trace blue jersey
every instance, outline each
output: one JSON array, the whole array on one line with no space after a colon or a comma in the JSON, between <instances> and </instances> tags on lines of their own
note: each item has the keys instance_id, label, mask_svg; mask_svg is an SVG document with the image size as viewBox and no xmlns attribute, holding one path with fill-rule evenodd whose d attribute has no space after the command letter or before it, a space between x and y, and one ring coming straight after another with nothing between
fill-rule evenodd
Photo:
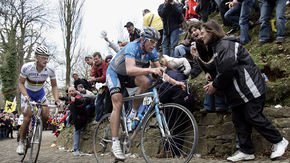
<instances>
[{"instance_id":1,"label":"blue jersey","mask_svg":"<svg viewBox=\"0 0 290 163\"><path fill-rule=\"evenodd\" d=\"M150 61L154 62L158 61L158 54L155 48L154 49L151 53L146 52L141 49L140 41L134 41L127 44L127 45L116 54L110 62L109 67L110 67L118 74L125 76L127 76L127 72L125 63L125 59L127 58L131 58L135 59L137 68L138 67L149 67L150 63Z\"/></svg>"}]
</instances>

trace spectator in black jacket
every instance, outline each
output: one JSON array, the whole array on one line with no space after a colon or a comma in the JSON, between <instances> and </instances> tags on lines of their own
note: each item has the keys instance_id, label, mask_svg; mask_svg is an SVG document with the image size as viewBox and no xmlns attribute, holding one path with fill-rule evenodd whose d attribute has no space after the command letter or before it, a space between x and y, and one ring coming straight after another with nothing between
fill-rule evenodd
<instances>
[{"instance_id":1,"label":"spectator in black jacket","mask_svg":"<svg viewBox=\"0 0 290 163\"><path fill-rule=\"evenodd\" d=\"M212 49L207 47L199 37L200 37L201 23L195 23L190 26L189 30L192 40L190 48L190 52L192 57L192 63L196 63L191 67L198 67L199 69L195 68L195 70L191 71L191 75L193 79L194 78L201 73L201 70L205 72L205 74L207 82L211 81L215 78L216 74L216 70L215 65L212 59L213 55ZM209 95L210 94L205 94L204 105L204 109L200 110L203 112L211 112L218 111L216 112L228 111L228 109L224 95L221 91L216 91L215 94Z\"/></svg>"},{"instance_id":2,"label":"spectator in black jacket","mask_svg":"<svg viewBox=\"0 0 290 163\"><path fill-rule=\"evenodd\" d=\"M4 122L7 128L6 138L7 137L8 139L10 134L10 138L14 139L13 138L13 121L8 114L6 115L5 116L5 122Z\"/></svg>"},{"instance_id":3,"label":"spectator in black jacket","mask_svg":"<svg viewBox=\"0 0 290 163\"><path fill-rule=\"evenodd\" d=\"M127 22L125 26L123 27L126 27L129 34L129 36L130 42L131 42L139 38L140 38L140 36L141 30L133 26L135 25L131 22Z\"/></svg>"},{"instance_id":4,"label":"spectator in black jacket","mask_svg":"<svg viewBox=\"0 0 290 163\"><path fill-rule=\"evenodd\" d=\"M85 126L87 123L89 119L88 117L90 113L90 111L86 110L86 106L91 104L91 101L93 101L89 98L82 97L79 92L77 92L75 88L72 86L68 88L68 93L69 107L72 119L72 121L74 125L73 146L73 155L75 156L79 156L80 154L80 150L79 146L80 142L80 137L81 131Z\"/></svg>"},{"instance_id":5,"label":"spectator in black jacket","mask_svg":"<svg viewBox=\"0 0 290 163\"><path fill-rule=\"evenodd\" d=\"M79 75L77 73L73 73L74 85L75 89L77 89L77 87L80 83L81 84L85 87L84 88L91 91L92 87L90 83L85 79L84 79L79 78Z\"/></svg>"},{"instance_id":6,"label":"spectator in black jacket","mask_svg":"<svg viewBox=\"0 0 290 163\"><path fill-rule=\"evenodd\" d=\"M263 109L265 101L265 82L259 69L254 62L249 53L240 43L234 41L229 38L225 38L225 33L220 25L216 22L211 20L202 25L201 34L201 38L206 45L213 49L213 59L217 70L217 74L213 81L203 87L207 94L213 94L217 89L222 90L225 94L229 105L232 109L232 118L238 137L240 149L234 154L226 159L229 161L233 161L233 162L245 160L251 160L255 159L254 152L254 148L251 137L253 127L267 140L273 144L272 152L270 158L275 159L282 156L285 152L289 143L263 114Z\"/></svg>"},{"instance_id":7,"label":"spectator in black jacket","mask_svg":"<svg viewBox=\"0 0 290 163\"><path fill-rule=\"evenodd\" d=\"M179 41L180 28L182 23L184 20L182 10L183 12L183 8L182 4L178 3L173 0L165 0L164 3L160 4L158 9L158 13L159 15L162 19L164 27L163 28L163 32L162 49L162 53L169 56L173 56L174 49L177 45Z\"/></svg>"}]
</instances>

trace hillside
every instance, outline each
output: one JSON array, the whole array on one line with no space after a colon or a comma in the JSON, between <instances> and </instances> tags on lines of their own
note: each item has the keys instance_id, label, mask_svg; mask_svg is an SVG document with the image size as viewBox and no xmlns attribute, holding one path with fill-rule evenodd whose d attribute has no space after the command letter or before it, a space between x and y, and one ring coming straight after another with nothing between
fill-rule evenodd
<instances>
[{"instance_id":1,"label":"hillside","mask_svg":"<svg viewBox=\"0 0 290 163\"><path fill-rule=\"evenodd\" d=\"M251 42L244 46L248 49L248 50L252 56L256 63L264 73L265 73L269 80L267 83L266 105L275 105L279 104L283 106L290 106L290 45L290 36L289 38L290 30L290 25L287 21L286 26L286 38L285 42L281 45L279 45L273 42L262 45L263 46L259 45L258 39L259 29L260 25L258 24L253 27L250 31L251 38ZM201 89L204 84L204 79L201 74L197 79L192 80L193 86L197 94L197 101L200 107L202 103L204 91ZM219 15L215 13L211 15L211 19L215 19L221 22ZM286 11L286 17L289 21L290 15L290 7L288 4ZM226 27L223 27L225 31L230 30ZM257 22L257 16L253 15L254 18ZM235 36L239 36L239 33L235 33Z\"/></svg>"}]
</instances>

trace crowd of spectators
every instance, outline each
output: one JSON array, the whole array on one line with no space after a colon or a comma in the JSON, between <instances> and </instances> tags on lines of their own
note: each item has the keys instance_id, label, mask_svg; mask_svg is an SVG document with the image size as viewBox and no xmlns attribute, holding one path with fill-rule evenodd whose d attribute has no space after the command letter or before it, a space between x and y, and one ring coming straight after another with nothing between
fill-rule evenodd
<instances>
[{"instance_id":1,"label":"crowd of spectators","mask_svg":"<svg viewBox=\"0 0 290 163\"><path fill-rule=\"evenodd\" d=\"M274 41L281 45L285 39L285 25L286 21L285 14L287 0L272 1L264 0L260 1L252 0L183 0L179 1L171 0L164 0L164 3L160 4L157 11L151 11L146 8L142 10L143 20L143 27L153 27L157 29L162 36L155 47L158 50L160 63L166 73L175 80L182 81L192 78L193 79L203 72L205 73L205 83L209 83L213 81L218 74L213 59L213 51L198 38L201 33L202 24L208 22L208 16L214 12L219 12L222 21L223 27L227 27L226 36L238 42L242 45L248 44L252 40L249 31L255 25L260 25L259 41L261 45ZM78 72L74 72L72 76L73 80L73 86L68 87L66 96L59 98L66 102L66 109L50 119L50 123L56 136L58 136L62 124L66 126L74 125L73 150L75 156L80 155L80 138L81 132L90 119L89 117L98 121L102 115L111 111L112 105L108 89L105 85L106 79L106 71L113 54L102 55L99 51L92 54L85 57L85 61L90 67L89 77L85 79L79 76ZM227 111L228 107L225 96L221 91L218 90L212 94L204 93L204 107L206 112L219 111ZM129 40L115 44L108 39L106 32L102 32L102 37L117 54L128 42L132 42L140 38L141 27L135 27L133 23L130 21L123 26L127 29L129 36ZM9 137L13 138L13 128L17 130L17 126L18 115L0 112L0 138ZM277 31L273 35L270 23L274 9L276 13L275 21ZM187 105L183 96L180 101L174 101L187 106L192 106L192 100ZM173 93L181 94L182 89L175 89ZM171 94L166 97L161 97L161 99L171 100ZM234 35L239 31L239 35ZM182 95L186 96L186 92Z\"/></svg>"},{"instance_id":2,"label":"crowd of spectators","mask_svg":"<svg viewBox=\"0 0 290 163\"><path fill-rule=\"evenodd\" d=\"M13 134L13 130L17 130L18 128L17 122L18 120L18 115L14 113L8 113L6 112L2 109L0 113L0 139L6 138L10 138L12 139L14 138Z\"/></svg>"}]
</instances>

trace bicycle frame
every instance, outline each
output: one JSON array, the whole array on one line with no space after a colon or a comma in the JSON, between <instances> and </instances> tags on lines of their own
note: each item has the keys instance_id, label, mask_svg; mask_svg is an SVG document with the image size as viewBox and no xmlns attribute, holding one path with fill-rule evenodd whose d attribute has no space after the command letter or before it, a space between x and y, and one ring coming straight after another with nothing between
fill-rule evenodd
<instances>
[{"instance_id":1,"label":"bicycle frame","mask_svg":"<svg viewBox=\"0 0 290 163\"><path fill-rule=\"evenodd\" d=\"M169 129L168 128L167 124L163 124L162 122L162 118L166 118L163 116L161 118L161 114L159 110L159 99L157 90L154 86L151 91L136 95L125 97L123 98L123 102L129 101L146 97L153 97L153 102L151 102L151 103L148 110L145 114L140 121L140 122L136 128L134 129L133 133L130 137L131 140L134 139L137 134L141 128L141 127L144 122L143 120L145 116L153 110L153 108L155 109L156 117L158 124L163 138L164 136L165 138L165 129ZM123 103L121 115L124 120L123 121L124 125L123 123L126 133L126 137L127 135L129 138L129 134L127 126L127 118L124 104ZM169 130L166 131L168 131L167 134L170 134Z\"/></svg>"},{"instance_id":2,"label":"bicycle frame","mask_svg":"<svg viewBox=\"0 0 290 163\"><path fill-rule=\"evenodd\" d=\"M143 157L146 162L153 162L152 158L157 154L161 158L174 158L177 162L181 158L185 163L189 162L193 155L198 141L198 130L196 122L191 112L186 108L176 103L171 103L161 104L159 97L163 95L155 87L164 81L159 79L149 87L145 93L134 95L130 95L127 97L123 97L123 103L120 115L119 137L122 150L124 154L131 152L131 147L136 146L136 147L140 146ZM97 124L94 136L94 152L97 162L104 163L106 157L106 153L111 151L107 146L113 142L110 133L111 114L109 113L103 116ZM132 131L129 131L127 122L128 110L126 103L130 105L133 100L146 98L146 97L150 98L150 103L143 101L144 108L138 111L138 121L133 121L134 126ZM140 143L137 143L133 140L140 135Z\"/></svg>"},{"instance_id":3,"label":"bicycle frame","mask_svg":"<svg viewBox=\"0 0 290 163\"><path fill-rule=\"evenodd\" d=\"M42 109L43 106L51 107L56 105L45 105L38 102L30 101L26 107L28 107L29 106L32 114L30 119L30 123L28 125L26 129L26 138L25 138L27 141L25 147L25 152L22 159L21 158L21 162L23 162L28 152L28 148L30 148L29 160L32 162L36 162L38 157L39 152L41 143L41 139L42 135L41 136L42 128L41 126L40 129L37 129L37 126L42 124L43 123L41 119ZM35 154L36 154L35 158L34 159L36 160L30 160L33 158L33 146L36 144L38 144L37 150ZM35 137L36 132L40 132L39 136L38 143L35 143ZM58 109L55 110L58 111Z\"/></svg>"}]
</instances>

